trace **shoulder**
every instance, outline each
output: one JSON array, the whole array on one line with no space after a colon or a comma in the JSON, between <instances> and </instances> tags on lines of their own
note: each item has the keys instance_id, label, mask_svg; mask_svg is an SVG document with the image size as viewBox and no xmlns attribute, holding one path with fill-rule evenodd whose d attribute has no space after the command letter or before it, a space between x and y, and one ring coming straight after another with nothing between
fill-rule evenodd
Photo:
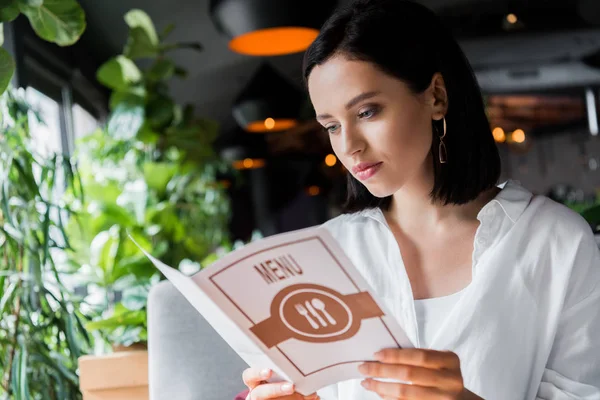
<instances>
[{"instance_id":1,"label":"shoulder","mask_svg":"<svg viewBox=\"0 0 600 400\"><path fill-rule=\"evenodd\" d=\"M537 195L533 197L528 211L530 215L532 229L541 229L547 232L554 238L569 242L574 241L578 241L585 237L593 239L592 231L588 222L580 215L571 209L544 196Z\"/></svg>"}]
</instances>

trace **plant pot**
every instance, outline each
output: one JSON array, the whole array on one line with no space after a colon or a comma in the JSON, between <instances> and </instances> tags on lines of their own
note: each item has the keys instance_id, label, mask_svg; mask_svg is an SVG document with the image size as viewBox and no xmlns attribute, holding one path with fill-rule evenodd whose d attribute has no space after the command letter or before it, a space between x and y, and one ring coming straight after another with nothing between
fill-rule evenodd
<instances>
[{"instance_id":1,"label":"plant pot","mask_svg":"<svg viewBox=\"0 0 600 400\"><path fill-rule=\"evenodd\" d=\"M149 400L148 379L148 353L144 350L128 350L100 356L84 356L79 358L80 386L83 396L83 400Z\"/></svg>"},{"instance_id":2,"label":"plant pot","mask_svg":"<svg viewBox=\"0 0 600 400\"><path fill-rule=\"evenodd\" d=\"M118 345L114 345L113 343L112 348L113 352L136 351L146 351L148 347L146 342L137 342L139 343L134 343L128 346Z\"/></svg>"}]
</instances>

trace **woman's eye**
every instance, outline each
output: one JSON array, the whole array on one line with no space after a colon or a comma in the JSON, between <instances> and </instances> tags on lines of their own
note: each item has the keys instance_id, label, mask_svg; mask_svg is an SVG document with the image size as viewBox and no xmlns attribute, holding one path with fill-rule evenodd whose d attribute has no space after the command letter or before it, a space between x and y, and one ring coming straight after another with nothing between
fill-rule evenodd
<instances>
[{"instance_id":1,"label":"woman's eye","mask_svg":"<svg viewBox=\"0 0 600 400\"><path fill-rule=\"evenodd\" d=\"M377 109L375 108L370 108L363 111L358 114L359 118L370 118L374 116L377 112Z\"/></svg>"},{"instance_id":2,"label":"woman's eye","mask_svg":"<svg viewBox=\"0 0 600 400\"><path fill-rule=\"evenodd\" d=\"M327 133L331 134L335 132L338 128L340 126L336 125L331 125L324 128L327 132Z\"/></svg>"}]
</instances>

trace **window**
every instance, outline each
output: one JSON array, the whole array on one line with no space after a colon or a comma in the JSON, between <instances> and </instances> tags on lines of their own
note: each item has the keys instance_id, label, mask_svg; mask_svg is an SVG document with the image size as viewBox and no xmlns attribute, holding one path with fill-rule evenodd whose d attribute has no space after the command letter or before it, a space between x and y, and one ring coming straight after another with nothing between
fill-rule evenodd
<instances>
[{"instance_id":1,"label":"window","mask_svg":"<svg viewBox=\"0 0 600 400\"><path fill-rule=\"evenodd\" d=\"M75 103L72 108L73 122L73 133L75 141L95 131L99 126L98 120L88 111L79 104Z\"/></svg>"},{"instance_id":2,"label":"window","mask_svg":"<svg viewBox=\"0 0 600 400\"><path fill-rule=\"evenodd\" d=\"M30 111L29 118L31 136L38 147L37 150L44 156L48 156L54 153L59 153L63 152L62 143L60 115L60 104L55 100L32 87L27 87L25 95L26 99L37 113L39 117L39 120L34 111Z\"/></svg>"}]
</instances>

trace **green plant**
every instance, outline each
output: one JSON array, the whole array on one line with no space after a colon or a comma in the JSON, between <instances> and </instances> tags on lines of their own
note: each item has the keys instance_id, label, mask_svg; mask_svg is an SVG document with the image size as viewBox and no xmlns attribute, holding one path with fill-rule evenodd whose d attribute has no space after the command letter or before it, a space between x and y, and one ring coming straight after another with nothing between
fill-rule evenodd
<instances>
[{"instance_id":1,"label":"green plant","mask_svg":"<svg viewBox=\"0 0 600 400\"><path fill-rule=\"evenodd\" d=\"M183 48L200 49L200 44L181 43L169 44L164 40L173 29L172 24L159 36L150 18L142 10L132 10L124 16L129 28L129 36L123 53L106 62L97 73L98 80L112 90L110 101L111 112L106 127L86 137L79 145L79 160L83 184L86 189L86 202L80 206L82 213L78 219L71 221L70 230L74 250L70 256L70 263L77 268L92 291L100 295L97 302L100 317L86 326L91 330L97 330L112 344L126 345L146 341L146 301L148 290L161 276L128 237L130 233L144 248L176 268L183 264L201 266L192 261L213 259L215 248L228 243L227 230L229 204L223 185L219 184L218 175L227 168L214 154L211 144L216 136L218 127L214 122L196 117L192 107L179 105L169 95L168 81L176 77L185 77L186 71L176 65L168 56L171 51ZM142 70L134 62L141 58L147 59L149 67Z\"/></svg>"},{"instance_id":2,"label":"green plant","mask_svg":"<svg viewBox=\"0 0 600 400\"><path fill-rule=\"evenodd\" d=\"M583 202L564 202L567 206L581 215L590 225L595 233L600 233L600 190L597 191L595 201L592 195L592 200Z\"/></svg>"},{"instance_id":3,"label":"green plant","mask_svg":"<svg viewBox=\"0 0 600 400\"><path fill-rule=\"evenodd\" d=\"M600 198L594 205L584 208L581 212L582 217L586 219L590 224L595 233L600 233Z\"/></svg>"},{"instance_id":4,"label":"green plant","mask_svg":"<svg viewBox=\"0 0 600 400\"><path fill-rule=\"evenodd\" d=\"M71 45L78 41L86 27L85 15L77 0L0 0L0 46L4 44L3 28L2 24L16 19L20 14L24 14L28 19L32 27L38 36L47 41L63 46ZM15 62L6 50L0 47L0 94L6 90L14 73L15 67Z\"/></svg>"},{"instance_id":5,"label":"green plant","mask_svg":"<svg viewBox=\"0 0 600 400\"><path fill-rule=\"evenodd\" d=\"M77 357L89 350L91 344L89 336L83 327L86 319L79 310L79 302L64 285L61 272L57 266L57 256L69 247L69 239L65 232L64 224L71 214L71 210L63 204L62 188L67 187L77 198L82 199L82 193L76 170L68 159L57 155L45 158L36 153L29 131L28 116L31 107L18 95L7 91L2 97L2 130L0 134L0 367L0 394L4 394L4 398L23 399L80 399L77 373Z\"/></svg>"}]
</instances>

